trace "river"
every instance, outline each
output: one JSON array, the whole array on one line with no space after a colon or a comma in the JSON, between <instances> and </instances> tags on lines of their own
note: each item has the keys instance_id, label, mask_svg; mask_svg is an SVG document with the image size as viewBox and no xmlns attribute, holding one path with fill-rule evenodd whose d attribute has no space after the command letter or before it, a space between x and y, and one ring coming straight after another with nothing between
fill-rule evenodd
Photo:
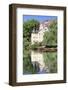
<instances>
[{"instance_id":1,"label":"river","mask_svg":"<svg viewBox=\"0 0 68 90\"><path fill-rule=\"evenodd\" d=\"M36 71L37 74L52 73L57 72L57 52L43 52L33 51L32 49L31 54L31 61L34 68L36 68L37 73Z\"/></svg>"}]
</instances>

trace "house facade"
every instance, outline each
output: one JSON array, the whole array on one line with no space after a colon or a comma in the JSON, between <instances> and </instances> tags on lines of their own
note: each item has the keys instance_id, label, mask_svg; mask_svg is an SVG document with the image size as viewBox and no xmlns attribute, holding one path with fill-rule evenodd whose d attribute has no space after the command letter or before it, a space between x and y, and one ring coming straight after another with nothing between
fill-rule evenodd
<instances>
[{"instance_id":1,"label":"house facade","mask_svg":"<svg viewBox=\"0 0 68 90\"><path fill-rule=\"evenodd\" d=\"M31 44L34 44L36 42L42 42L43 40L43 38L44 32L48 31L48 28L50 24L50 21L45 21L41 23L40 22L39 29L38 30L34 30L33 28L33 32L31 34Z\"/></svg>"}]
</instances>

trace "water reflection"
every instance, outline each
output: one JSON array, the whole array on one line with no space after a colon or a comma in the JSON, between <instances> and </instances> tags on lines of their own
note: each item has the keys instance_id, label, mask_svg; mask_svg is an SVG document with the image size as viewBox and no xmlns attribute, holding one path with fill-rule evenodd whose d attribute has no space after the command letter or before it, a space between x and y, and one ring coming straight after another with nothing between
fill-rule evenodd
<instances>
[{"instance_id":1,"label":"water reflection","mask_svg":"<svg viewBox=\"0 0 68 90\"><path fill-rule=\"evenodd\" d=\"M53 52L42 52L31 50L31 52L30 56L29 56L26 58L25 59L24 57L25 63L27 59L28 63L29 64L24 65L26 64L22 64L25 66L28 66L24 68L24 73L22 73L26 75L31 74L42 74L53 73L57 73L57 51Z\"/></svg>"},{"instance_id":2,"label":"water reflection","mask_svg":"<svg viewBox=\"0 0 68 90\"><path fill-rule=\"evenodd\" d=\"M37 73L41 74L39 73L45 73L49 72L48 67L47 68L44 61L43 52L33 51L31 51L31 60L33 67L33 68L37 69Z\"/></svg>"}]
</instances>

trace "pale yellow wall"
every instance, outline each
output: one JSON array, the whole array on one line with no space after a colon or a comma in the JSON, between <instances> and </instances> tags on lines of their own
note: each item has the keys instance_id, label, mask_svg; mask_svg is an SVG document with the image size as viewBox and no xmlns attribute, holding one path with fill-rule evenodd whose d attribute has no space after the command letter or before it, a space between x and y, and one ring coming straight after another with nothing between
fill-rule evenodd
<instances>
[{"instance_id":1,"label":"pale yellow wall","mask_svg":"<svg viewBox=\"0 0 68 90\"><path fill-rule=\"evenodd\" d=\"M34 44L34 42L42 42L43 38L43 34L39 33L35 34L36 33L32 33L31 36L31 43Z\"/></svg>"}]
</instances>

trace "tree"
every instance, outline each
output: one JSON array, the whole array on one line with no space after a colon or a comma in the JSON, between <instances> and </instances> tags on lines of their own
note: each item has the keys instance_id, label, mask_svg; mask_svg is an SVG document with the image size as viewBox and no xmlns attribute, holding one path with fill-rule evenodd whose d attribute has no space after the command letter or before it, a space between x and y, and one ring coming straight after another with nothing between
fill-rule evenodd
<instances>
[{"instance_id":1,"label":"tree","mask_svg":"<svg viewBox=\"0 0 68 90\"><path fill-rule=\"evenodd\" d=\"M47 30L44 34L44 36L43 43L46 45L57 45L57 20L54 20L50 25L48 29L50 30L48 32Z\"/></svg>"},{"instance_id":2,"label":"tree","mask_svg":"<svg viewBox=\"0 0 68 90\"><path fill-rule=\"evenodd\" d=\"M23 26L24 30L23 29L24 33L24 37L28 35L29 38L31 35L31 31L32 33L33 28L38 29L39 25L39 22L37 20L31 19L33 20L29 20L25 22L24 22Z\"/></svg>"}]
</instances>

